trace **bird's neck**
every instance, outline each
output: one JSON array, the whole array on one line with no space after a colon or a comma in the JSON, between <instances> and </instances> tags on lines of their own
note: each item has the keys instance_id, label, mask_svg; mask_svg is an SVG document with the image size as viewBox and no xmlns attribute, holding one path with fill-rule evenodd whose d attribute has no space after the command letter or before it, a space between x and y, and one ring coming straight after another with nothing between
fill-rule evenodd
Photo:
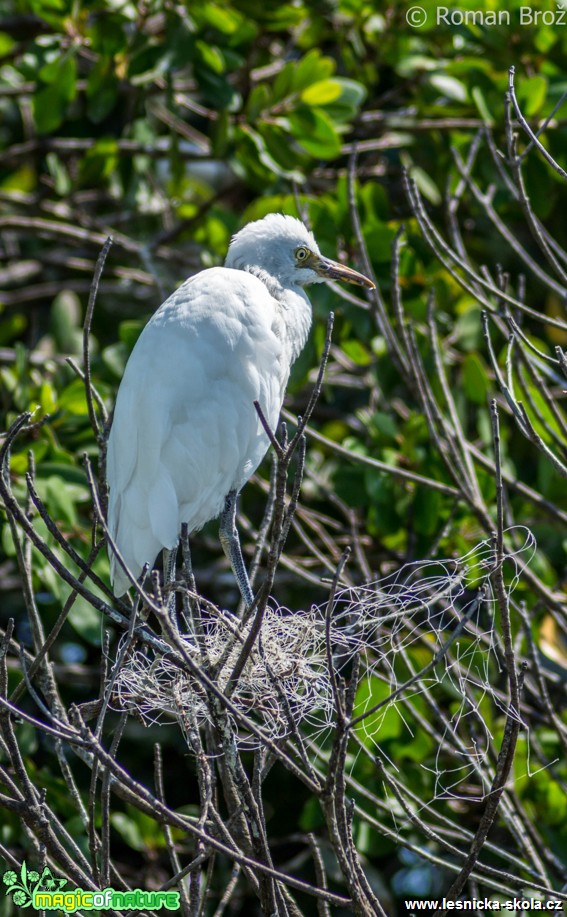
<instances>
[{"instance_id":1,"label":"bird's neck","mask_svg":"<svg viewBox=\"0 0 567 917\"><path fill-rule=\"evenodd\" d=\"M270 294L280 305L277 318L277 326L274 330L282 340L288 353L290 363L294 362L306 344L312 321L312 306L302 286L296 285L284 287L279 280L267 272L255 267L247 269L265 284Z\"/></svg>"},{"instance_id":2,"label":"bird's neck","mask_svg":"<svg viewBox=\"0 0 567 917\"><path fill-rule=\"evenodd\" d=\"M281 305L281 317L284 330L284 338L290 357L290 363L294 362L306 344L312 321L312 309L311 304L303 288L296 286L285 290L279 301Z\"/></svg>"}]
</instances>

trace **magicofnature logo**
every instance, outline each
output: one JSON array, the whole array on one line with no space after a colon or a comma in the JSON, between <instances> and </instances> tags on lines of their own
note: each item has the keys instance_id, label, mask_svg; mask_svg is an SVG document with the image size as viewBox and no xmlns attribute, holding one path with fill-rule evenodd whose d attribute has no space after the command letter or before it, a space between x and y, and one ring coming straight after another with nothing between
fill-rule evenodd
<instances>
[{"instance_id":1,"label":"magicofnature logo","mask_svg":"<svg viewBox=\"0 0 567 917\"><path fill-rule=\"evenodd\" d=\"M127 911L158 910L179 911L180 903L180 893L171 889L146 891L141 889L133 889L119 890L109 887L102 890L95 890L78 888L63 890L69 880L55 876L47 866L41 873L29 869L24 861L19 873L13 870L6 870L1 879L6 888L6 894L11 896L14 904L20 908L32 907L38 910L56 910L74 914L78 910L100 910Z\"/></svg>"},{"instance_id":2,"label":"magicofnature logo","mask_svg":"<svg viewBox=\"0 0 567 917\"><path fill-rule=\"evenodd\" d=\"M34 870L28 870L25 860L21 866L19 874L13 870L5 871L2 877L2 881L6 887L6 894L11 895L14 904L20 907L25 908L33 905L33 895L38 890L49 892L60 891L67 883L66 879L54 876L49 868L45 867L41 874Z\"/></svg>"}]
</instances>

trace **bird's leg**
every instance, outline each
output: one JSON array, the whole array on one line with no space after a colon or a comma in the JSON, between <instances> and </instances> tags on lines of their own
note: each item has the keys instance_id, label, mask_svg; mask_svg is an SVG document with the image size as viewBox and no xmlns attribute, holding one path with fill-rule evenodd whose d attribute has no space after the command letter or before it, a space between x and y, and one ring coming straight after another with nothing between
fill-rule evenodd
<instances>
[{"instance_id":1,"label":"bird's leg","mask_svg":"<svg viewBox=\"0 0 567 917\"><path fill-rule=\"evenodd\" d=\"M182 555L182 574L185 585L183 606L184 610L183 617L187 631L193 634L200 632L200 609L195 578L193 570L187 523L183 523L181 527L181 536L180 540Z\"/></svg>"},{"instance_id":2,"label":"bird's leg","mask_svg":"<svg viewBox=\"0 0 567 917\"><path fill-rule=\"evenodd\" d=\"M187 523L183 523L181 527L181 536L182 560L183 564L182 568L186 586L195 594L197 590L193 569Z\"/></svg>"},{"instance_id":3,"label":"bird's leg","mask_svg":"<svg viewBox=\"0 0 567 917\"><path fill-rule=\"evenodd\" d=\"M245 566L235 522L237 494L232 490L226 497L224 509L221 514L219 535L222 547L229 561L245 604L247 608L251 606L254 598L247 571Z\"/></svg>"},{"instance_id":4,"label":"bird's leg","mask_svg":"<svg viewBox=\"0 0 567 917\"><path fill-rule=\"evenodd\" d=\"M170 550L163 548L164 591L167 591L168 586L175 581L177 553L178 551L178 543ZM167 607L170 618L174 619L176 607L176 593L172 589L168 596L167 603Z\"/></svg>"}]
</instances>

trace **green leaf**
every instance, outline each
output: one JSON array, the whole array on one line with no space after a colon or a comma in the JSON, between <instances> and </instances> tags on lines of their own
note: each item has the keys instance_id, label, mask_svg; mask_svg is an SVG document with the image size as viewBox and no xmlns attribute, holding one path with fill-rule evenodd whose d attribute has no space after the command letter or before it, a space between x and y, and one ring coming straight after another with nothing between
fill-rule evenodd
<instances>
[{"instance_id":1,"label":"green leaf","mask_svg":"<svg viewBox=\"0 0 567 917\"><path fill-rule=\"evenodd\" d=\"M128 813L116 813L110 817L112 826L133 849L148 851L163 848L165 844L162 831L156 821L151 817L128 806Z\"/></svg>"},{"instance_id":2,"label":"green leaf","mask_svg":"<svg viewBox=\"0 0 567 917\"><path fill-rule=\"evenodd\" d=\"M241 106L241 98L232 85L224 71L216 71L202 62L197 60L195 64L195 74L201 91L206 102L219 110L226 110L235 111Z\"/></svg>"},{"instance_id":3,"label":"green leaf","mask_svg":"<svg viewBox=\"0 0 567 917\"><path fill-rule=\"evenodd\" d=\"M125 33L126 22L125 17L112 13L109 8L103 17L89 17L86 33L91 49L102 56L92 69L96 70L108 66L113 56L123 52L127 39Z\"/></svg>"},{"instance_id":4,"label":"green leaf","mask_svg":"<svg viewBox=\"0 0 567 917\"><path fill-rule=\"evenodd\" d=\"M256 121L263 112L269 108L272 96L268 87L265 83L261 83L253 88L248 98L246 109L248 117L252 123Z\"/></svg>"},{"instance_id":5,"label":"green leaf","mask_svg":"<svg viewBox=\"0 0 567 917\"><path fill-rule=\"evenodd\" d=\"M82 322L81 305L78 295L72 290L62 290L53 301L50 316L50 329L59 352L75 354L80 352L82 348L82 337L81 326Z\"/></svg>"},{"instance_id":6,"label":"green leaf","mask_svg":"<svg viewBox=\"0 0 567 917\"><path fill-rule=\"evenodd\" d=\"M314 796L308 798L304 806L299 820L299 824L303 831L310 832L322 827L325 823L321 806L318 799Z\"/></svg>"},{"instance_id":7,"label":"green leaf","mask_svg":"<svg viewBox=\"0 0 567 917\"><path fill-rule=\"evenodd\" d=\"M471 96L483 121L489 125L494 123L494 119L490 111L484 95L480 87L478 86L474 86L471 91Z\"/></svg>"},{"instance_id":8,"label":"green leaf","mask_svg":"<svg viewBox=\"0 0 567 917\"><path fill-rule=\"evenodd\" d=\"M439 66L439 61L424 54L408 54L400 57L399 61L396 61L396 70L401 77L408 78L412 78L421 71L426 71L437 70Z\"/></svg>"},{"instance_id":9,"label":"green leaf","mask_svg":"<svg viewBox=\"0 0 567 917\"><path fill-rule=\"evenodd\" d=\"M341 123L351 121L355 116L366 98L367 92L364 86L360 83L354 80L337 76L333 81L339 85L341 89L340 95L337 99L326 104L325 108L326 112L332 119Z\"/></svg>"},{"instance_id":10,"label":"green leaf","mask_svg":"<svg viewBox=\"0 0 567 917\"><path fill-rule=\"evenodd\" d=\"M66 523L71 526L75 526L77 522L77 515L75 506L70 489L61 478L55 476L47 479L44 483L44 497L48 510L55 521ZM40 483L38 479L38 488Z\"/></svg>"},{"instance_id":11,"label":"green leaf","mask_svg":"<svg viewBox=\"0 0 567 917\"><path fill-rule=\"evenodd\" d=\"M420 765L424 762L435 747L434 740L423 730L416 730L410 742L407 741L407 737L403 736L406 740L392 742L390 747L394 757L398 761L406 760L410 761L414 761Z\"/></svg>"},{"instance_id":12,"label":"green leaf","mask_svg":"<svg viewBox=\"0 0 567 917\"><path fill-rule=\"evenodd\" d=\"M351 465L346 462L341 464L337 467L333 476L333 482L334 488L338 496L346 502L350 507L363 507L367 505L368 501L368 496L365 484L365 475L360 466L356 465Z\"/></svg>"},{"instance_id":13,"label":"green leaf","mask_svg":"<svg viewBox=\"0 0 567 917\"><path fill-rule=\"evenodd\" d=\"M340 84L337 80L328 79L326 80L321 80L312 84L302 91L300 98L306 104L310 106L325 105L336 100L340 97L342 92Z\"/></svg>"},{"instance_id":14,"label":"green leaf","mask_svg":"<svg viewBox=\"0 0 567 917\"><path fill-rule=\"evenodd\" d=\"M146 44L130 57L128 69L128 76L132 83L137 86L141 86L152 81L158 76L167 71L171 64L171 51L168 47L161 44Z\"/></svg>"},{"instance_id":15,"label":"green leaf","mask_svg":"<svg viewBox=\"0 0 567 917\"><path fill-rule=\"evenodd\" d=\"M340 139L329 118L321 110L309 108L301 104L290 116L290 124L294 137L302 148L312 156L321 159L333 159L339 155L341 148Z\"/></svg>"},{"instance_id":16,"label":"green leaf","mask_svg":"<svg viewBox=\"0 0 567 917\"><path fill-rule=\"evenodd\" d=\"M443 74L432 74L429 78L429 82L437 91L447 98L459 102L465 102L469 99L467 89L464 83L454 77Z\"/></svg>"},{"instance_id":17,"label":"green leaf","mask_svg":"<svg viewBox=\"0 0 567 917\"><path fill-rule=\"evenodd\" d=\"M360 189L360 196L365 212L365 222L370 221L377 223L381 223L387 219L389 211L387 194L383 186L375 182L368 182Z\"/></svg>"},{"instance_id":18,"label":"green leaf","mask_svg":"<svg viewBox=\"0 0 567 917\"><path fill-rule=\"evenodd\" d=\"M212 3L205 3L199 11L200 19L211 27L228 36L233 35L239 27L242 21L240 16L235 10Z\"/></svg>"},{"instance_id":19,"label":"green leaf","mask_svg":"<svg viewBox=\"0 0 567 917\"><path fill-rule=\"evenodd\" d=\"M330 57L324 57L318 49L313 49L306 54L298 63L289 65L292 71L292 87L295 92L300 92L319 81L325 80L333 74L335 67L335 63Z\"/></svg>"},{"instance_id":20,"label":"green leaf","mask_svg":"<svg viewBox=\"0 0 567 917\"><path fill-rule=\"evenodd\" d=\"M119 151L117 142L115 138L103 136L95 142L85 155L81 161L80 168L80 177L81 183L85 184L96 183L109 176L114 173L117 167L119 159Z\"/></svg>"},{"instance_id":21,"label":"green leaf","mask_svg":"<svg viewBox=\"0 0 567 917\"><path fill-rule=\"evenodd\" d=\"M389 414L376 410L370 419L369 426L372 433L377 434L377 438L381 440L395 440L398 434L398 427L393 417Z\"/></svg>"},{"instance_id":22,"label":"green leaf","mask_svg":"<svg viewBox=\"0 0 567 917\"><path fill-rule=\"evenodd\" d=\"M343 342L342 347L345 354L358 366L368 366L372 361L372 357L367 348L362 342L355 339Z\"/></svg>"},{"instance_id":23,"label":"green leaf","mask_svg":"<svg viewBox=\"0 0 567 917\"><path fill-rule=\"evenodd\" d=\"M112 826L118 833L128 846L134 850L141 851L145 850L145 845L143 836L139 826L124 813L116 812L111 814L110 819Z\"/></svg>"},{"instance_id":24,"label":"green leaf","mask_svg":"<svg viewBox=\"0 0 567 917\"><path fill-rule=\"evenodd\" d=\"M300 155L294 145L290 143L289 133L277 124L269 123L262 123L259 127L259 132L265 142L266 148L269 154L282 170L289 174L300 165Z\"/></svg>"},{"instance_id":25,"label":"green leaf","mask_svg":"<svg viewBox=\"0 0 567 917\"><path fill-rule=\"evenodd\" d=\"M433 535L438 531L440 523L440 512L442 504L442 496L438 491L423 487L417 487L414 503L414 523L416 532L422 535L429 536Z\"/></svg>"},{"instance_id":26,"label":"green leaf","mask_svg":"<svg viewBox=\"0 0 567 917\"><path fill-rule=\"evenodd\" d=\"M46 381L42 383L40 390L40 403L43 414L52 414L56 408L56 392L53 386L48 382Z\"/></svg>"},{"instance_id":27,"label":"green leaf","mask_svg":"<svg viewBox=\"0 0 567 917\"><path fill-rule=\"evenodd\" d=\"M540 53L547 54L556 43L558 41L560 34L560 29L555 29L551 26L547 26L537 31L534 38L534 46Z\"/></svg>"},{"instance_id":28,"label":"green leaf","mask_svg":"<svg viewBox=\"0 0 567 917\"><path fill-rule=\"evenodd\" d=\"M0 58L8 54L15 45L16 43L14 39L10 35L5 32L0 32Z\"/></svg>"},{"instance_id":29,"label":"green leaf","mask_svg":"<svg viewBox=\"0 0 567 917\"><path fill-rule=\"evenodd\" d=\"M373 262L381 262L389 264L391 257L391 247L396 234L396 230L388 225L379 222L369 221L365 232L365 239L367 247Z\"/></svg>"},{"instance_id":30,"label":"green leaf","mask_svg":"<svg viewBox=\"0 0 567 917\"><path fill-rule=\"evenodd\" d=\"M31 723L27 723L23 722L18 724L16 728L16 732L19 749L21 754L25 756L29 756L33 754L37 751L38 743L38 736ZM21 877L24 881L24 872L22 867ZM27 880L27 867L25 874Z\"/></svg>"},{"instance_id":31,"label":"green leaf","mask_svg":"<svg viewBox=\"0 0 567 917\"><path fill-rule=\"evenodd\" d=\"M118 12L127 19L133 22L139 18L139 13L137 5L133 0L105 0L110 10L114 10Z\"/></svg>"},{"instance_id":32,"label":"green leaf","mask_svg":"<svg viewBox=\"0 0 567 917\"><path fill-rule=\"evenodd\" d=\"M465 357L462 368L462 382L463 390L467 398L476 404L480 404L485 405L488 394L491 389L491 383L487 369L481 357L478 354L472 353Z\"/></svg>"},{"instance_id":33,"label":"green leaf","mask_svg":"<svg viewBox=\"0 0 567 917\"><path fill-rule=\"evenodd\" d=\"M113 374L117 379L121 379L124 371L129 352L125 344L121 342L105 348L102 352L102 358L105 365Z\"/></svg>"},{"instance_id":34,"label":"green leaf","mask_svg":"<svg viewBox=\"0 0 567 917\"><path fill-rule=\"evenodd\" d=\"M113 109L117 102L119 85L117 77L113 70L108 68L108 62L103 57L95 66L89 74L87 81L86 94L88 101L88 113L91 120L95 123L101 122Z\"/></svg>"},{"instance_id":35,"label":"green leaf","mask_svg":"<svg viewBox=\"0 0 567 917\"><path fill-rule=\"evenodd\" d=\"M101 640L101 618L99 612L90 605L88 601L81 596L77 596L70 611L67 619L76 632L88 643L92 646L100 646ZM62 595L62 601L66 601L71 591L67 584L63 584ZM94 592L100 595L97 589L93 589Z\"/></svg>"},{"instance_id":36,"label":"green leaf","mask_svg":"<svg viewBox=\"0 0 567 917\"><path fill-rule=\"evenodd\" d=\"M16 557L16 547L13 538L12 532L8 525L4 525L1 529L1 537L0 541L4 554L8 557Z\"/></svg>"},{"instance_id":37,"label":"green leaf","mask_svg":"<svg viewBox=\"0 0 567 917\"><path fill-rule=\"evenodd\" d=\"M537 114L543 106L547 95L548 81L543 75L535 75L520 81L517 91L517 95L520 106L527 117L531 117Z\"/></svg>"},{"instance_id":38,"label":"green leaf","mask_svg":"<svg viewBox=\"0 0 567 917\"><path fill-rule=\"evenodd\" d=\"M64 463L63 456L59 455L59 461L43 460L38 471L45 478L55 476L61 479L65 487L69 489L73 497L76 502L87 502L90 498L90 492L86 484L84 469L76 463L74 456L68 454L68 464ZM41 480L38 476L38 481Z\"/></svg>"},{"instance_id":39,"label":"green leaf","mask_svg":"<svg viewBox=\"0 0 567 917\"><path fill-rule=\"evenodd\" d=\"M27 326L27 320L25 316L21 314L14 314L0 321L0 345L11 343L15 338L20 336L25 330ZM1 301L1 291L0 293L0 303Z\"/></svg>"},{"instance_id":40,"label":"green leaf","mask_svg":"<svg viewBox=\"0 0 567 917\"><path fill-rule=\"evenodd\" d=\"M57 406L60 411L79 416L88 416L88 408L86 402L85 389L82 380L74 379L60 394L58 400Z\"/></svg>"},{"instance_id":41,"label":"green leaf","mask_svg":"<svg viewBox=\"0 0 567 917\"><path fill-rule=\"evenodd\" d=\"M239 128L241 135L249 140L253 146L253 149L260 163L271 173L295 180L302 183L304 180L302 173L297 170L288 170L282 167L274 158L270 153L264 140L258 132L246 125L241 125ZM251 166L249 155L246 159L246 165Z\"/></svg>"},{"instance_id":42,"label":"green leaf","mask_svg":"<svg viewBox=\"0 0 567 917\"><path fill-rule=\"evenodd\" d=\"M75 98L77 73L75 54L67 54L66 56L42 68L42 80L48 84L43 88L38 90L32 98L32 111L38 133L45 134L55 131L62 123L66 115L69 103Z\"/></svg>"},{"instance_id":43,"label":"green leaf","mask_svg":"<svg viewBox=\"0 0 567 917\"><path fill-rule=\"evenodd\" d=\"M272 86L272 98L275 103L282 101L290 95L293 91L294 68L292 64L285 64L277 74Z\"/></svg>"},{"instance_id":44,"label":"green leaf","mask_svg":"<svg viewBox=\"0 0 567 917\"><path fill-rule=\"evenodd\" d=\"M46 164L50 174L54 182L54 188L57 195L61 197L65 197L71 192L72 186L72 180L66 166L58 155L53 152L46 154Z\"/></svg>"},{"instance_id":45,"label":"green leaf","mask_svg":"<svg viewBox=\"0 0 567 917\"><path fill-rule=\"evenodd\" d=\"M378 736L381 742L398 737L402 729L402 721L394 704L390 706L387 700L391 693L390 686L376 677L371 677L363 680L357 690L353 714L357 717L377 704L386 701L383 707L369 715L354 727L359 738L367 745L373 746Z\"/></svg>"},{"instance_id":46,"label":"green leaf","mask_svg":"<svg viewBox=\"0 0 567 917\"><path fill-rule=\"evenodd\" d=\"M453 333L463 350L468 351L478 349L482 338L480 309L476 303L466 299L461 306L462 310L455 323Z\"/></svg>"},{"instance_id":47,"label":"green leaf","mask_svg":"<svg viewBox=\"0 0 567 917\"><path fill-rule=\"evenodd\" d=\"M411 178L414 180L419 190L425 198L435 205L439 205L442 201L442 196L433 178L425 171L420 167L413 164L411 159L407 153L403 152L400 157L404 166L410 173Z\"/></svg>"},{"instance_id":48,"label":"green leaf","mask_svg":"<svg viewBox=\"0 0 567 917\"><path fill-rule=\"evenodd\" d=\"M216 74L221 74L225 72L225 64L223 56L219 48L198 39L195 43L195 50L202 64Z\"/></svg>"}]
</instances>

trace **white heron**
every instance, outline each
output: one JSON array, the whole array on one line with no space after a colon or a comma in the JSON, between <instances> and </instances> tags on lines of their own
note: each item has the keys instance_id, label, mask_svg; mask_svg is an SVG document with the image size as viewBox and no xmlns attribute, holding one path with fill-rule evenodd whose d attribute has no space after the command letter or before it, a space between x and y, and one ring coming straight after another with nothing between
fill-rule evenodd
<instances>
[{"instance_id":1,"label":"white heron","mask_svg":"<svg viewBox=\"0 0 567 917\"><path fill-rule=\"evenodd\" d=\"M322 256L312 233L295 217L274 213L248 224L232 238L224 266L207 269L188 279L163 303L143 330L131 354L119 388L108 443L107 461L109 534L133 576L138 578L146 564L152 565L163 548L166 583L174 576L176 552L182 524L187 523L189 534L220 515L220 540L246 604L252 604L253 595L241 552L235 521L236 497L263 459L270 443L253 404L258 401L271 428L276 429L292 364L306 343L313 312L304 286L329 279L338 279L373 288L373 282L355 270ZM116 597L125 593L131 583L113 550L109 549L111 578Z\"/></svg>"}]
</instances>

